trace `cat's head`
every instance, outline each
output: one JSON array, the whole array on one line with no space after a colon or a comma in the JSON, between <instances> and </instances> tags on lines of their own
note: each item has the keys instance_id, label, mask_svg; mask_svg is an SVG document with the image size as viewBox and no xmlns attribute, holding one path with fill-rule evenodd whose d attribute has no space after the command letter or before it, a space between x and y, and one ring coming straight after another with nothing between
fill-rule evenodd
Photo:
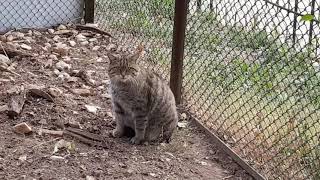
<instances>
[{"instance_id":1,"label":"cat's head","mask_svg":"<svg viewBox=\"0 0 320 180\"><path fill-rule=\"evenodd\" d=\"M108 57L110 61L109 67L108 70L108 74L111 80L114 81L126 82L129 80L131 80L138 75L139 71L139 66L137 61L141 53L140 49L136 53L127 55L123 54L116 54L108 53Z\"/></svg>"}]
</instances>

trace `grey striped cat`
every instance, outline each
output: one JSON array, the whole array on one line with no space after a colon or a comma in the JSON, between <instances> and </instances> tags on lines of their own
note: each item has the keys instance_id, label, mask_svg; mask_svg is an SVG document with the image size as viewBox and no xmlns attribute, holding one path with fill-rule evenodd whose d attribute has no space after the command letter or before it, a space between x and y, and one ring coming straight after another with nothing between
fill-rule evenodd
<instances>
[{"instance_id":1,"label":"grey striped cat","mask_svg":"<svg viewBox=\"0 0 320 180\"><path fill-rule=\"evenodd\" d=\"M122 137L128 127L134 130L135 136L131 138L130 142L133 144L140 144L145 141L164 141L169 142L178 122L177 110L173 94L169 87L157 74L138 65L137 61L142 51L142 47L139 47L136 53L132 54L122 54L108 53L108 56L110 63L108 70L108 74L110 78L110 91L111 89L113 112L115 117L116 125L115 129L112 132L113 137Z\"/></svg>"}]
</instances>

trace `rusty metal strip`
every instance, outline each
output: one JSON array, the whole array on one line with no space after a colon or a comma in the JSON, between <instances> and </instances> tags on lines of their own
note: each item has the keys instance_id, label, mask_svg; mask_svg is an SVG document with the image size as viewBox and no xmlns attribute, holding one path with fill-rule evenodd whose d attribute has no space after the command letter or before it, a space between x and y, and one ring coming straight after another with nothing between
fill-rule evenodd
<instances>
[{"instance_id":1,"label":"rusty metal strip","mask_svg":"<svg viewBox=\"0 0 320 180\"><path fill-rule=\"evenodd\" d=\"M254 178L254 179L259 180L266 180L266 178L256 171L247 163L246 163L244 159L243 159L235 152L222 141L219 137L214 134L206 127L196 118L191 115L192 122L209 136L210 140L220 148L221 148L222 151L226 153L240 166Z\"/></svg>"}]
</instances>

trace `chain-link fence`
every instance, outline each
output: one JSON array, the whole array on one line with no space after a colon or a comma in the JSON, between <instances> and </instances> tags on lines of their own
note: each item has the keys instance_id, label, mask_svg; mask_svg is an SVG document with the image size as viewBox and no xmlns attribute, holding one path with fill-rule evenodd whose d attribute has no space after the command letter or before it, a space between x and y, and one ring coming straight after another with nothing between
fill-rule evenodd
<instances>
[{"instance_id":1,"label":"chain-link fence","mask_svg":"<svg viewBox=\"0 0 320 180\"><path fill-rule=\"evenodd\" d=\"M4 32L12 29L29 28L42 28L54 26L61 24L66 24L70 22L79 22L83 17L84 4L84 0L0 0L0 32Z\"/></svg>"},{"instance_id":2,"label":"chain-link fence","mask_svg":"<svg viewBox=\"0 0 320 180\"><path fill-rule=\"evenodd\" d=\"M145 52L143 58L145 60L140 62L144 65L162 72L163 77L167 79L169 78L169 72L172 43L173 24L174 0L151 0L147 1L135 0L120 1L116 0L96 0L96 12L95 17L100 26L107 29L116 39L116 43L118 43L120 50L134 50L138 45L142 44L145 48Z\"/></svg>"},{"instance_id":3,"label":"chain-link fence","mask_svg":"<svg viewBox=\"0 0 320 180\"><path fill-rule=\"evenodd\" d=\"M232 149L260 173L271 179L320 179L320 124L319 120L320 95L319 24L319 2L312 0L301 1L295 0L250 0L246 1L220 0L189 0L185 45L185 51L183 85L183 103L192 114L222 139ZM122 46L130 49L141 43L146 45L145 62L168 79L171 54L174 7L174 0L151 0L147 1L135 0L122 1L110 0L97 0L96 13L97 22L112 32L120 41Z\"/></svg>"},{"instance_id":4,"label":"chain-link fence","mask_svg":"<svg viewBox=\"0 0 320 180\"><path fill-rule=\"evenodd\" d=\"M320 57L319 38L320 2L315 0L235 0L190 0L188 6L188 12L186 29L183 86L183 104L191 114L218 136L234 151L257 171L269 179L320 179ZM144 44L146 50L144 54L142 64L152 68L168 80L170 72L175 0L96 0L95 21L102 27L111 32L120 48L131 50L140 44ZM18 0L5 0L0 2L0 31L6 31L13 28L48 27L70 22L79 21L83 18L83 11L84 3L90 1L72 0L52 0L48 1Z\"/></svg>"},{"instance_id":5,"label":"chain-link fence","mask_svg":"<svg viewBox=\"0 0 320 180\"><path fill-rule=\"evenodd\" d=\"M186 55L184 69L184 96L186 100L186 105L205 125L209 127L234 150L263 174L270 179L320 179L320 147L319 142L320 124L319 120L320 94L319 38L319 23L310 19L319 17L319 5L314 0L298 1L279 0L275 1L260 0L238 1L229 0L213 1L207 0L190 5L194 11L190 11L188 22L186 42Z\"/></svg>"}]
</instances>

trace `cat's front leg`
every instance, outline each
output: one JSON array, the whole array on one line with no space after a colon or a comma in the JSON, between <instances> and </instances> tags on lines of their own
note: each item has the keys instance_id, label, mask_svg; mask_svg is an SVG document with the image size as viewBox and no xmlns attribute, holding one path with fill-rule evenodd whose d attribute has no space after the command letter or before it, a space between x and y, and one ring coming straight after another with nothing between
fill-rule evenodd
<instances>
[{"instance_id":1,"label":"cat's front leg","mask_svg":"<svg viewBox=\"0 0 320 180\"><path fill-rule=\"evenodd\" d=\"M129 141L133 144L141 144L145 139L145 135L147 123L147 115L145 113L137 112L134 117L135 129L135 136Z\"/></svg>"},{"instance_id":2,"label":"cat's front leg","mask_svg":"<svg viewBox=\"0 0 320 180\"><path fill-rule=\"evenodd\" d=\"M116 127L115 128L112 132L112 136L115 137L122 137L124 135L125 123L124 124L125 118L125 113L123 109L120 105L119 103L115 102L114 105L114 114L116 123Z\"/></svg>"}]
</instances>

